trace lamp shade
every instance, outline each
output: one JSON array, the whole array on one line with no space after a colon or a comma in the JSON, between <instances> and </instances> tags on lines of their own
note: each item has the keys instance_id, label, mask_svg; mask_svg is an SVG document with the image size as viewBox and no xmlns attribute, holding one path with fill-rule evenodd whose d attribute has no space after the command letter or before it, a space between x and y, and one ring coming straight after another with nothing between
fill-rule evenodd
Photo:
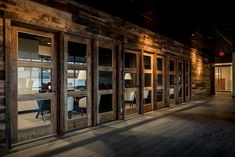
<instances>
[{"instance_id":1,"label":"lamp shade","mask_svg":"<svg viewBox=\"0 0 235 157\"><path fill-rule=\"evenodd\" d=\"M81 80L86 80L86 70L80 70L78 74L78 79Z\"/></svg>"},{"instance_id":2,"label":"lamp shade","mask_svg":"<svg viewBox=\"0 0 235 157\"><path fill-rule=\"evenodd\" d=\"M132 78L130 73L125 73L124 80L131 80Z\"/></svg>"}]
</instances>

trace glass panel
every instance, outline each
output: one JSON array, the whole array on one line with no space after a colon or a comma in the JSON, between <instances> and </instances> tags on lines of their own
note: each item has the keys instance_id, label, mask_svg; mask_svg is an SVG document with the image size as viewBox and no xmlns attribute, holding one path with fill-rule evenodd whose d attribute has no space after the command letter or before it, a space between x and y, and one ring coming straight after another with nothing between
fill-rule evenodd
<instances>
[{"instance_id":1,"label":"glass panel","mask_svg":"<svg viewBox=\"0 0 235 157\"><path fill-rule=\"evenodd\" d=\"M174 76L175 75L169 75L169 79L171 79L169 81L170 85L175 85Z\"/></svg>"},{"instance_id":2,"label":"glass panel","mask_svg":"<svg viewBox=\"0 0 235 157\"><path fill-rule=\"evenodd\" d=\"M51 124L51 100L45 99L41 99L39 100L22 101L18 101L18 129L26 129L35 127L44 126L50 124Z\"/></svg>"},{"instance_id":3,"label":"glass panel","mask_svg":"<svg viewBox=\"0 0 235 157\"><path fill-rule=\"evenodd\" d=\"M162 71L163 67L163 63L162 58L157 58L157 69L158 71Z\"/></svg>"},{"instance_id":4,"label":"glass panel","mask_svg":"<svg viewBox=\"0 0 235 157\"><path fill-rule=\"evenodd\" d=\"M127 88L136 87L137 85L137 80L136 73L125 73L124 77L125 87Z\"/></svg>"},{"instance_id":5,"label":"glass panel","mask_svg":"<svg viewBox=\"0 0 235 157\"><path fill-rule=\"evenodd\" d=\"M178 75L178 84L181 85L182 83L182 76L180 75Z\"/></svg>"},{"instance_id":6,"label":"glass panel","mask_svg":"<svg viewBox=\"0 0 235 157\"><path fill-rule=\"evenodd\" d=\"M19 33L18 36L18 60L36 61L49 62L51 61L51 39L49 38L39 36L30 34L23 33Z\"/></svg>"},{"instance_id":7,"label":"glass panel","mask_svg":"<svg viewBox=\"0 0 235 157\"><path fill-rule=\"evenodd\" d=\"M87 62L86 59L87 46L88 45L79 43L68 41L68 63L71 64L85 64Z\"/></svg>"},{"instance_id":8,"label":"glass panel","mask_svg":"<svg viewBox=\"0 0 235 157\"><path fill-rule=\"evenodd\" d=\"M107 66L112 67L112 49L105 48L99 47L99 57L98 62L99 60L98 64L101 66Z\"/></svg>"},{"instance_id":9,"label":"glass panel","mask_svg":"<svg viewBox=\"0 0 235 157\"><path fill-rule=\"evenodd\" d=\"M130 53L125 52L125 68L136 68L136 54Z\"/></svg>"},{"instance_id":10,"label":"glass panel","mask_svg":"<svg viewBox=\"0 0 235 157\"><path fill-rule=\"evenodd\" d=\"M144 104L148 104L151 103L151 92L153 91L149 90L144 90Z\"/></svg>"},{"instance_id":11,"label":"glass panel","mask_svg":"<svg viewBox=\"0 0 235 157\"><path fill-rule=\"evenodd\" d=\"M185 80L186 78L185 83L188 84L189 80L187 79L189 79L188 75L185 75Z\"/></svg>"},{"instance_id":12,"label":"glass panel","mask_svg":"<svg viewBox=\"0 0 235 157\"><path fill-rule=\"evenodd\" d=\"M163 86L163 75L161 74L157 74L157 86Z\"/></svg>"},{"instance_id":13,"label":"glass panel","mask_svg":"<svg viewBox=\"0 0 235 157\"><path fill-rule=\"evenodd\" d=\"M163 99L163 89L157 89L156 95L157 94L156 96L157 100L157 102L161 102Z\"/></svg>"},{"instance_id":14,"label":"glass panel","mask_svg":"<svg viewBox=\"0 0 235 157\"><path fill-rule=\"evenodd\" d=\"M170 99L174 99L174 87L173 87L169 89L169 97Z\"/></svg>"},{"instance_id":15,"label":"glass panel","mask_svg":"<svg viewBox=\"0 0 235 157\"><path fill-rule=\"evenodd\" d=\"M151 57L149 56L144 56L144 69L151 69Z\"/></svg>"},{"instance_id":16,"label":"glass panel","mask_svg":"<svg viewBox=\"0 0 235 157\"><path fill-rule=\"evenodd\" d=\"M179 68L178 66L179 73L183 72L182 71L182 63L180 63L182 62L178 63Z\"/></svg>"},{"instance_id":17,"label":"glass panel","mask_svg":"<svg viewBox=\"0 0 235 157\"><path fill-rule=\"evenodd\" d=\"M108 112L113 110L112 107L112 99L113 95L111 94L107 94L103 95L100 95L99 108L99 113Z\"/></svg>"},{"instance_id":18,"label":"glass panel","mask_svg":"<svg viewBox=\"0 0 235 157\"><path fill-rule=\"evenodd\" d=\"M112 89L112 72L100 71L99 74L99 89Z\"/></svg>"},{"instance_id":19,"label":"glass panel","mask_svg":"<svg viewBox=\"0 0 235 157\"><path fill-rule=\"evenodd\" d=\"M144 76L144 83L145 81L144 87L151 87L151 74L147 73L145 73Z\"/></svg>"},{"instance_id":20,"label":"glass panel","mask_svg":"<svg viewBox=\"0 0 235 157\"><path fill-rule=\"evenodd\" d=\"M46 92L51 92L51 71L50 69L40 68L19 67L18 68L18 95L25 94L32 94Z\"/></svg>"},{"instance_id":21,"label":"glass panel","mask_svg":"<svg viewBox=\"0 0 235 157\"><path fill-rule=\"evenodd\" d=\"M186 86L186 88L185 95L188 96L188 86Z\"/></svg>"},{"instance_id":22,"label":"glass panel","mask_svg":"<svg viewBox=\"0 0 235 157\"><path fill-rule=\"evenodd\" d=\"M188 72L188 63L185 63L185 72Z\"/></svg>"},{"instance_id":23,"label":"glass panel","mask_svg":"<svg viewBox=\"0 0 235 157\"><path fill-rule=\"evenodd\" d=\"M169 64L169 71L173 71L171 72L175 71L174 62L175 61L170 61Z\"/></svg>"},{"instance_id":24,"label":"glass panel","mask_svg":"<svg viewBox=\"0 0 235 157\"><path fill-rule=\"evenodd\" d=\"M179 87L178 90L178 96L181 97L182 97L182 87Z\"/></svg>"},{"instance_id":25,"label":"glass panel","mask_svg":"<svg viewBox=\"0 0 235 157\"><path fill-rule=\"evenodd\" d=\"M71 91L76 90L85 90L87 87L87 74L86 70L67 70L67 90Z\"/></svg>"},{"instance_id":26,"label":"glass panel","mask_svg":"<svg viewBox=\"0 0 235 157\"><path fill-rule=\"evenodd\" d=\"M82 117L86 117L87 115L87 97L85 96L79 96L77 97L68 97L67 100L67 106L66 106L68 114L68 119L72 119Z\"/></svg>"},{"instance_id":27,"label":"glass panel","mask_svg":"<svg viewBox=\"0 0 235 157\"><path fill-rule=\"evenodd\" d=\"M136 107L136 92L134 91L125 91L124 95L125 93L124 97L125 105L126 108Z\"/></svg>"}]
</instances>

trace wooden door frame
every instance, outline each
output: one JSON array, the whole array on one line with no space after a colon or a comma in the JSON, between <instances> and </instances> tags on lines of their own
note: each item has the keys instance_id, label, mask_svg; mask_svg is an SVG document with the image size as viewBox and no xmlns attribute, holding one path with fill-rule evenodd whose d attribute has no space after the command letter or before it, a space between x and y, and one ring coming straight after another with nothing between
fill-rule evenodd
<instances>
[{"instance_id":1,"label":"wooden door frame","mask_svg":"<svg viewBox=\"0 0 235 157\"><path fill-rule=\"evenodd\" d=\"M11 106L10 113L11 111L11 121L12 127L11 125L12 131L12 144L17 144L18 142L18 108L18 103L17 105L18 99L23 100L33 100L37 98L37 97L30 98L30 95L25 97L21 96L22 97L18 98L17 91L18 90L17 85L18 87L17 78L17 71L18 63L17 59L18 49L18 34L19 32L46 37L51 39L51 61L55 63L52 65L51 69L55 68L54 69L53 74L51 81L52 82L54 87L57 87L57 78L55 77L57 74L57 66L56 62L57 58L56 50L54 45L55 41L55 35L52 33L48 33L34 30L15 26L12 26L11 36L12 42L11 40L11 45L9 59L10 65L9 63L10 82L10 86L13 87L17 87L15 88L10 88L10 94L6 97L9 97L9 106ZM55 103L51 103L51 108L54 108L53 113L51 114L55 121L55 125L53 128L53 132L56 134L58 130L57 125L58 125L57 110L57 101L58 95L56 94L55 93L53 98L53 93L50 93L51 96L47 96L46 98L50 98L51 100L55 101ZM24 65L23 61L21 64ZM44 95L46 94L42 94L40 95ZM52 89L55 90L57 89Z\"/></svg>"},{"instance_id":2,"label":"wooden door frame","mask_svg":"<svg viewBox=\"0 0 235 157\"><path fill-rule=\"evenodd\" d=\"M87 96L87 126L91 126L92 124L92 101L91 97L92 91L92 76L91 67L92 63L91 58L91 39L75 35L64 33L63 36L63 40L64 50L61 57L60 63L61 69L60 74L63 79L59 80L61 81L61 100L60 98L61 106L61 111L63 114L63 126L61 129L65 132L72 131L70 130L72 129L68 129L68 123L69 123L67 118L68 114L65 107L67 103L66 101L68 96L69 95L73 97L83 96ZM85 65L75 65L74 69L79 70L86 70L87 72L87 89L83 91L72 91L68 93L67 88L67 75L68 65L67 61L68 47L68 43L69 41L86 45L86 51L87 61ZM70 119L71 123L76 124L79 126L84 127L85 127L83 123L81 124L80 125L79 119ZM81 128L80 127L76 127L72 130L80 129Z\"/></svg>"},{"instance_id":3,"label":"wooden door frame","mask_svg":"<svg viewBox=\"0 0 235 157\"><path fill-rule=\"evenodd\" d=\"M123 85L124 89L123 87L123 94L125 94L125 90L131 91L135 91L136 93L136 102L137 110L136 114L140 113L140 104L139 100L140 92L140 88L139 71L139 50L137 50L129 49L127 46L125 49L124 47L123 56L124 56L123 59L123 83L124 81ZM129 89L125 89L125 82L124 77L126 72L133 73L137 74L136 75L136 87L131 88L128 90ZM136 68L125 68L125 54L128 53L135 54L136 56ZM123 104L124 117L128 116L126 114L125 101L123 96L123 101L122 99L124 106Z\"/></svg>"},{"instance_id":4,"label":"wooden door frame","mask_svg":"<svg viewBox=\"0 0 235 157\"><path fill-rule=\"evenodd\" d=\"M151 52L143 50L141 57L142 63L141 69L142 73L141 75L142 81L141 79L142 88L140 89L141 91L141 103L142 109L143 107L142 113L148 112L154 110L154 93L153 95L154 89L154 83L153 85L154 78L153 80L154 76L153 77L154 73L154 52ZM144 101L144 90L146 89L151 91L151 104L146 104L145 106ZM144 56L146 56L150 57L150 59L151 69L144 69ZM151 74L151 86L149 87L145 87L145 73L147 74Z\"/></svg>"},{"instance_id":5,"label":"wooden door frame","mask_svg":"<svg viewBox=\"0 0 235 157\"><path fill-rule=\"evenodd\" d=\"M154 72L155 70L154 78L155 76L154 83L154 88L155 86L154 93L155 93L154 96L155 100L154 98L154 102L156 106L155 110L156 109L159 109L164 107L166 102L166 93L165 95L166 91L166 70L165 66L166 62L166 57L162 54L155 54L154 60L155 60L154 66L155 68ZM157 74L162 74L162 82L163 84L161 88L158 88L157 81ZM157 90L159 89L163 89L162 97L162 101L158 102L157 101ZM157 66L157 59L160 58L162 59L162 71L158 71Z\"/></svg>"},{"instance_id":6,"label":"wooden door frame","mask_svg":"<svg viewBox=\"0 0 235 157\"><path fill-rule=\"evenodd\" d=\"M94 75L93 80L95 83L94 89L93 92L93 97L95 97L93 101L94 101L94 110L95 114L94 118L95 122L95 125L98 124L104 123L109 121L116 120L118 117L117 113L118 111L117 107L120 106L116 103L118 102L117 97L118 90L117 92L118 87L116 87L117 83L117 67L116 55L118 55L117 52L116 44L114 42L102 40L103 39L94 40L95 44L95 49L93 59L95 59L96 60L93 65ZM105 94L112 94L112 109L113 107L112 113L112 117L109 119L102 121L101 118L102 114L100 113L99 112L98 95L104 95ZM98 64L98 59L99 47L111 49L112 51L112 67L100 66ZM112 89L104 90L99 90L99 72L101 71L105 71L112 72L112 79L113 83L112 85ZM105 113L103 113L104 120L107 116L105 114ZM101 100L101 96L100 97Z\"/></svg>"},{"instance_id":7,"label":"wooden door frame","mask_svg":"<svg viewBox=\"0 0 235 157\"><path fill-rule=\"evenodd\" d=\"M166 96L167 102L167 106L170 106L171 104L174 105L176 104L176 95L177 91L176 87L177 89L176 83L177 69L176 65L177 66L176 62L177 60L176 56L173 56L169 54L167 55L166 64L166 76L167 74L166 79L167 80L166 83L167 89ZM170 87L171 87L174 86L174 100L172 99L170 99ZM174 71L170 71L170 61L174 61ZM174 74L172 75L174 75L174 81L173 85L170 85L170 75ZM172 100L175 102L171 103L171 101Z\"/></svg>"}]
</instances>

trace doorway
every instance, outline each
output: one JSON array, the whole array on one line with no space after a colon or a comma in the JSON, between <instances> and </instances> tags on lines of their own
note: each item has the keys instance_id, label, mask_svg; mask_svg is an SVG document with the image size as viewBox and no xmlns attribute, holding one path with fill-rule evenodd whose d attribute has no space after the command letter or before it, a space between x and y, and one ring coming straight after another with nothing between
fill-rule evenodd
<instances>
[{"instance_id":1,"label":"doorway","mask_svg":"<svg viewBox=\"0 0 235 157\"><path fill-rule=\"evenodd\" d=\"M99 124L114 120L116 119L117 115L116 116L117 111L116 84L116 58L115 45L109 42L97 41L97 47L95 56L94 56L97 62L97 71L95 67L94 66L94 70L97 72L94 82L97 82L97 90L95 91L95 95L97 95L96 101L97 103L96 107L97 114L96 112L97 118L96 123Z\"/></svg>"},{"instance_id":2,"label":"doorway","mask_svg":"<svg viewBox=\"0 0 235 157\"><path fill-rule=\"evenodd\" d=\"M139 66L138 62L139 54L135 51L126 50L125 52L124 50L124 115L127 116L139 113L139 90Z\"/></svg>"},{"instance_id":3,"label":"doorway","mask_svg":"<svg viewBox=\"0 0 235 157\"><path fill-rule=\"evenodd\" d=\"M17 27L12 27L12 40L10 60L11 72L12 74L10 79L11 85L11 98L10 102L12 113L13 143L18 143L55 134L56 134L57 130L57 69L56 64L57 58L54 46L54 34L30 30Z\"/></svg>"},{"instance_id":4,"label":"doorway","mask_svg":"<svg viewBox=\"0 0 235 157\"><path fill-rule=\"evenodd\" d=\"M222 64L215 64L215 91L218 92L231 92L232 90L232 64L230 63L222 63L224 64L220 63Z\"/></svg>"}]
</instances>

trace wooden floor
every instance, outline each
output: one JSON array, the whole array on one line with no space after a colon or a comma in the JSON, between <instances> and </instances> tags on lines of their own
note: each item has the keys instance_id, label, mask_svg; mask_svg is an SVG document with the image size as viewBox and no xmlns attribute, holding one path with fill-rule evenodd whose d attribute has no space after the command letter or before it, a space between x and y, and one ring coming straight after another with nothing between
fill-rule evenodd
<instances>
[{"instance_id":1,"label":"wooden floor","mask_svg":"<svg viewBox=\"0 0 235 157\"><path fill-rule=\"evenodd\" d=\"M33 156L36 157L48 157L52 156L59 157L140 157L223 157L235 157L235 99L230 96L222 95L207 98L198 101L194 101L149 113L142 115L138 115L132 116L125 120L112 122L92 128L85 129L67 134L65 137L53 137L38 141L30 144L26 144L13 148L11 152L4 156L19 157Z\"/></svg>"}]
</instances>

